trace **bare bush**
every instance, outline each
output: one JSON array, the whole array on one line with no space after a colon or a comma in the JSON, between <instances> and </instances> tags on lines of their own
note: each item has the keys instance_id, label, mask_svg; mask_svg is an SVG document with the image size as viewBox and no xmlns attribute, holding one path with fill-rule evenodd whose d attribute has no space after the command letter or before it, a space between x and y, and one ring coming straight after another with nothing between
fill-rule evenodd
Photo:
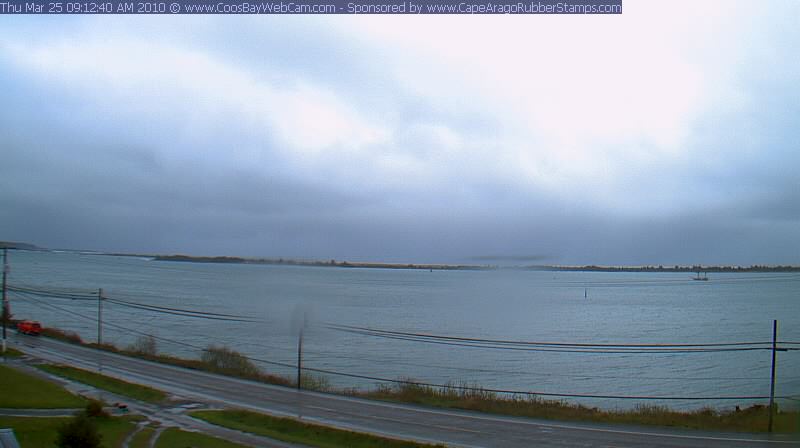
<instances>
[{"instance_id":1,"label":"bare bush","mask_svg":"<svg viewBox=\"0 0 800 448\"><path fill-rule=\"evenodd\" d=\"M259 376L261 373L257 366L245 356L225 346L217 346L211 345L204 350L201 356L201 361L213 370L225 373L248 377Z\"/></svg>"},{"instance_id":2,"label":"bare bush","mask_svg":"<svg viewBox=\"0 0 800 448\"><path fill-rule=\"evenodd\" d=\"M157 355L157 344L155 338L150 335L145 336L141 336L132 344L126 350L140 355L155 356Z\"/></svg>"}]
</instances>

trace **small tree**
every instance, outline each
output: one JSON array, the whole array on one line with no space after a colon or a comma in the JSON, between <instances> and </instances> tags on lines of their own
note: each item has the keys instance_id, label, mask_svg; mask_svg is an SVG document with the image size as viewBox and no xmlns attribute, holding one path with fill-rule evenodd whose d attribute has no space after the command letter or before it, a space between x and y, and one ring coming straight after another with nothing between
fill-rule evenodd
<instances>
[{"instance_id":1,"label":"small tree","mask_svg":"<svg viewBox=\"0 0 800 448\"><path fill-rule=\"evenodd\" d=\"M83 411L75 416L72 420L59 428L56 444L57 448L100 448L102 436L98 432L95 424Z\"/></svg>"}]
</instances>

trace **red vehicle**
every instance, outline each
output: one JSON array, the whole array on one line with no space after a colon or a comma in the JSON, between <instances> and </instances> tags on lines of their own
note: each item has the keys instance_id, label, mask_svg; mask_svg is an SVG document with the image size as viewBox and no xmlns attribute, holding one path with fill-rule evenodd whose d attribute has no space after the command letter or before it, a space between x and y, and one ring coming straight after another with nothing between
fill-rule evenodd
<instances>
[{"instance_id":1,"label":"red vehicle","mask_svg":"<svg viewBox=\"0 0 800 448\"><path fill-rule=\"evenodd\" d=\"M19 333L30 335L34 335L38 336L41 332L41 324L37 321L25 320L17 323L17 329Z\"/></svg>"}]
</instances>

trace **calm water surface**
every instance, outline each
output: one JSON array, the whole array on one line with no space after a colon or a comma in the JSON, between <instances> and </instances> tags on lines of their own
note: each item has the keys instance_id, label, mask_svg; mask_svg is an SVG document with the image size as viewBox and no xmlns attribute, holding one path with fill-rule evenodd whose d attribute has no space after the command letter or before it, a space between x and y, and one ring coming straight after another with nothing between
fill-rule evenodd
<instances>
[{"instance_id":1,"label":"calm water surface","mask_svg":"<svg viewBox=\"0 0 800 448\"><path fill-rule=\"evenodd\" d=\"M686 273L615 273L495 271L442 271L330 268L162 262L130 257L11 251L10 285L103 290L108 297L156 305L259 317L265 323L238 323L211 321L140 311L108 303L104 306L104 339L124 347L139 336L121 327L196 346L222 343L257 359L295 364L298 329L304 313L309 321L304 340L304 366L384 378L411 378L429 383L466 382L499 389L603 395L704 396L769 395L770 351L681 354L602 354L526 352L440 345L351 334L326 329L321 323L334 323L392 330L494 339L594 343L706 343L772 340L772 319L780 319L780 341L800 341L800 274L712 274L709 282L691 281ZM12 294L12 311L17 318L36 318L45 324L75 331L91 342L96 336L96 303L50 298L33 298ZM800 352L779 352L776 395L800 395ZM708 406L731 407L749 401L657 401L677 408ZM329 375L328 379L334 386L375 387L375 381ZM159 340L159 351L197 357L197 349ZM639 401L583 399L584 404L628 408ZM262 365L268 371L289 375L294 370L272 365Z\"/></svg>"}]
</instances>

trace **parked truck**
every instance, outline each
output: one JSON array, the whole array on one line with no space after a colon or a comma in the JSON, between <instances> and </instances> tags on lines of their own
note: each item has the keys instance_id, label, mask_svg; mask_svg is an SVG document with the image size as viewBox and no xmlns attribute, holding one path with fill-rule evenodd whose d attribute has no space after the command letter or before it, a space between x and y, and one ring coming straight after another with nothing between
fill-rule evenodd
<instances>
[{"instance_id":1,"label":"parked truck","mask_svg":"<svg viewBox=\"0 0 800 448\"><path fill-rule=\"evenodd\" d=\"M25 320L18 322L17 327L18 332L24 334L29 335L33 335L38 336L41 332L41 324L37 321L28 320Z\"/></svg>"}]
</instances>

